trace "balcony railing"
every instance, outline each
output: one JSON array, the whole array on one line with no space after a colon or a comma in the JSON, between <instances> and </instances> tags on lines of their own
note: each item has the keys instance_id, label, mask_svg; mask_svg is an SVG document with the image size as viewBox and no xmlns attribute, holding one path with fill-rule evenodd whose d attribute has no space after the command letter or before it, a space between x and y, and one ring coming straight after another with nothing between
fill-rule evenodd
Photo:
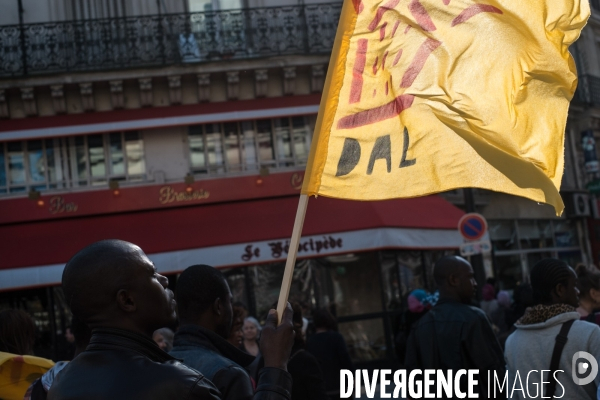
<instances>
[{"instance_id":1,"label":"balcony railing","mask_svg":"<svg viewBox=\"0 0 600 400\"><path fill-rule=\"evenodd\" d=\"M342 3L329 3L292 6L146 16L18 25L0 26L0 77L14 77L55 73L151 67L189 63L199 63L230 59L245 59L280 55L325 54L330 52L333 44Z\"/></svg>"}]
</instances>

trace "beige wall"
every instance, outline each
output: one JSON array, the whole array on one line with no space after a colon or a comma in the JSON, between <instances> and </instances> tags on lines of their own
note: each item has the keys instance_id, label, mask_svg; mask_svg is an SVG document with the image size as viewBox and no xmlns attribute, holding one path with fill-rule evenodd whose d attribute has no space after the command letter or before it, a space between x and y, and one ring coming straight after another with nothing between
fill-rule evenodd
<instances>
[{"instance_id":1,"label":"beige wall","mask_svg":"<svg viewBox=\"0 0 600 400\"><path fill-rule=\"evenodd\" d=\"M481 213L489 220L500 219L548 219L557 218L553 207L546 204L540 204L525 198L496 192L490 192L488 204L481 209Z\"/></svg>"}]
</instances>

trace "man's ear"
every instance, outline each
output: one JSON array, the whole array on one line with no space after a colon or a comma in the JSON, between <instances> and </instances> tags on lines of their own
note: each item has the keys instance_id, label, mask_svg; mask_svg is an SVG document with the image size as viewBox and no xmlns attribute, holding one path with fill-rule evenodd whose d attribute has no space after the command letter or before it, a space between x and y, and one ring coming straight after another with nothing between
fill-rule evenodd
<instances>
[{"instance_id":1,"label":"man's ear","mask_svg":"<svg viewBox=\"0 0 600 400\"><path fill-rule=\"evenodd\" d=\"M117 292L117 297L116 295L118 305L120 309L126 312L136 312L137 308L135 301L130 292L124 289L122 289Z\"/></svg>"},{"instance_id":2,"label":"man's ear","mask_svg":"<svg viewBox=\"0 0 600 400\"><path fill-rule=\"evenodd\" d=\"M455 274L449 274L446 279L447 284L451 287L455 287L458 286L458 276Z\"/></svg>"},{"instance_id":3,"label":"man's ear","mask_svg":"<svg viewBox=\"0 0 600 400\"><path fill-rule=\"evenodd\" d=\"M554 289L554 294L556 295L557 299L558 300L563 300L566 293L567 288L565 284L560 283L556 285Z\"/></svg>"},{"instance_id":4,"label":"man's ear","mask_svg":"<svg viewBox=\"0 0 600 400\"><path fill-rule=\"evenodd\" d=\"M590 296L596 303L600 303L600 290L598 290L593 288L591 289L590 290Z\"/></svg>"},{"instance_id":5,"label":"man's ear","mask_svg":"<svg viewBox=\"0 0 600 400\"><path fill-rule=\"evenodd\" d=\"M213 304L212 309L213 307L213 312L217 315L221 315L223 312L223 306L222 302L220 298L216 298Z\"/></svg>"}]
</instances>

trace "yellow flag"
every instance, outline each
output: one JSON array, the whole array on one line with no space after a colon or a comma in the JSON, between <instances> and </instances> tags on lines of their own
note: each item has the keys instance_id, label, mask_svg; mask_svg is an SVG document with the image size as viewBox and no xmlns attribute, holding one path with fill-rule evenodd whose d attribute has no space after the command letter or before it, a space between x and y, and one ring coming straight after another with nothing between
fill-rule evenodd
<instances>
[{"instance_id":1,"label":"yellow flag","mask_svg":"<svg viewBox=\"0 0 600 400\"><path fill-rule=\"evenodd\" d=\"M346 0L343 7L322 99L302 193L348 199L369 200L419 196L464 187L477 187L521 196L553 205L559 215L564 207L559 191L564 165L564 134L569 104L577 85L576 68L568 48L579 36L590 15L588 0Z\"/></svg>"},{"instance_id":2,"label":"yellow flag","mask_svg":"<svg viewBox=\"0 0 600 400\"><path fill-rule=\"evenodd\" d=\"M33 356L22 356L4 352L0 352L0 399L11 400L22 400L28 388L35 380L39 378L55 364L50 360Z\"/></svg>"}]
</instances>

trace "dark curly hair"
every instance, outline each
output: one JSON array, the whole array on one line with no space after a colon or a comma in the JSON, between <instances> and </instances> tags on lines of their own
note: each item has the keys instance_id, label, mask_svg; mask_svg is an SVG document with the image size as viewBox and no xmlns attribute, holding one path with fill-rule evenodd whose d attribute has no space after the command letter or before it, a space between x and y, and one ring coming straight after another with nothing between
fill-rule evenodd
<instances>
[{"instance_id":1,"label":"dark curly hair","mask_svg":"<svg viewBox=\"0 0 600 400\"><path fill-rule=\"evenodd\" d=\"M580 297L590 299L590 291L593 289L600 291L600 273L593 271L588 270L584 264L580 264L576 266L576 271L578 278L578 282L577 286L580 291Z\"/></svg>"},{"instance_id":2,"label":"dark curly hair","mask_svg":"<svg viewBox=\"0 0 600 400\"><path fill-rule=\"evenodd\" d=\"M570 266L564 261L552 258L546 258L535 264L530 273L530 280L532 288L534 304L548 304L552 302L552 291L560 284L566 285L573 272Z\"/></svg>"}]
</instances>

